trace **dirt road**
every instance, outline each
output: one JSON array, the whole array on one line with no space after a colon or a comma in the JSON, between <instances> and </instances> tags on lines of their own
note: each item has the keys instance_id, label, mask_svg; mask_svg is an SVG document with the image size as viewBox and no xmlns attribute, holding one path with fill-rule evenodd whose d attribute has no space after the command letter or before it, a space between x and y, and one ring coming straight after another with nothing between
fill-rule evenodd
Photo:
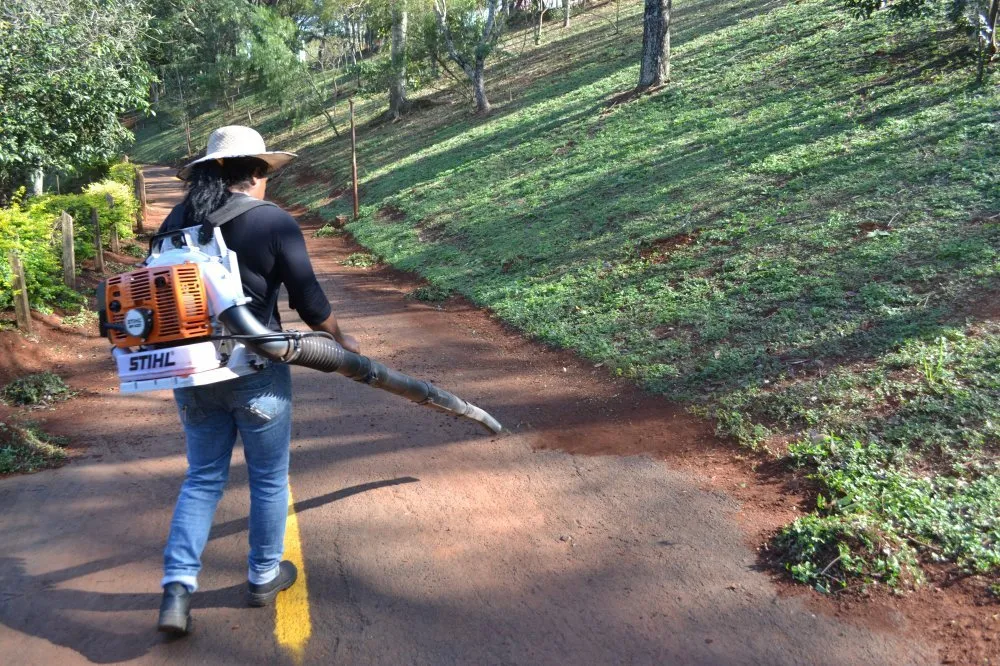
<instances>
[{"instance_id":1,"label":"dirt road","mask_svg":"<svg viewBox=\"0 0 1000 666\"><path fill-rule=\"evenodd\" d=\"M67 467L0 482L0 661L12 664L136 663L583 664L847 664L932 663L935 650L905 637L891 616L875 630L813 612L801 596L780 595L747 543L752 524L731 495L704 487L715 466L699 478L684 461L685 451L697 450L703 461L731 457L699 424L668 405L610 381L601 370L517 338L480 312L454 301L440 308L404 298L407 281L339 264L348 250L343 240L309 239L315 262L344 329L357 334L366 353L416 376L430 379L493 412L509 429L502 437L338 377L295 368L296 413L291 477L295 523L285 547L304 564L305 586L275 609L245 608L247 484L242 457L237 451L226 495L219 507L195 604L195 634L168 642L153 630L159 598L160 553L184 467L183 443L169 394L118 395L103 341L81 338L79 360L64 373L83 394L46 419L47 426L86 446ZM178 192L165 169L147 170L151 198L164 212ZM646 457L584 455L547 450L672 452L677 464Z\"/></svg>"}]
</instances>

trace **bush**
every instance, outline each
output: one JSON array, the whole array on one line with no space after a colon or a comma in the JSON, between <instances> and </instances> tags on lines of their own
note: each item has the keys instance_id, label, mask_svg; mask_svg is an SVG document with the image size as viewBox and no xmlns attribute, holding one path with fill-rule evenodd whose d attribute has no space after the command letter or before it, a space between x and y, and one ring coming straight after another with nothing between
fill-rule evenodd
<instances>
[{"instance_id":1,"label":"bush","mask_svg":"<svg viewBox=\"0 0 1000 666\"><path fill-rule=\"evenodd\" d=\"M334 237L342 234L343 230L326 223L323 227L314 232L314 237L319 238Z\"/></svg>"},{"instance_id":2,"label":"bush","mask_svg":"<svg viewBox=\"0 0 1000 666\"><path fill-rule=\"evenodd\" d=\"M24 406L43 405L67 399L74 394L58 375L50 372L42 372L21 377L7 384L0 393L0 398L9 403Z\"/></svg>"},{"instance_id":3,"label":"bush","mask_svg":"<svg viewBox=\"0 0 1000 666\"><path fill-rule=\"evenodd\" d=\"M23 201L23 189L14 197L9 208L0 209L0 308L10 308L13 303L13 277L7 254L13 249L22 258L31 306L43 311L53 306L68 307L81 303L81 296L62 284L61 239L58 219L63 210L74 218L74 242L77 262L95 257L94 232L91 223L91 208L96 208L102 223L102 242L106 247L110 241L112 224L116 227L120 240L134 238L132 224L139 206L131 187L109 178L89 185L80 194L46 195ZM109 206L107 195L111 196L114 205ZM118 177L127 171L119 168Z\"/></svg>"},{"instance_id":4,"label":"bush","mask_svg":"<svg viewBox=\"0 0 1000 666\"><path fill-rule=\"evenodd\" d=\"M107 179L124 185L131 190L134 190L136 175L138 171L138 165L128 162L119 162L109 166L108 170Z\"/></svg>"},{"instance_id":5,"label":"bush","mask_svg":"<svg viewBox=\"0 0 1000 666\"><path fill-rule=\"evenodd\" d=\"M77 260L88 259L95 257L94 236L91 221L91 209L96 208L101 221L102 243L106 246L110 241L112 223L116 226L119 238L123 240L134 237L132 229L138 207L132 188L110 179L106 179L86 186L80 194L50 195L32 199L30 203L30 211L40 211L55 220L63 210L74 218L74 234ZM114 205L108 206L107 195L111 195Z\"/></svg>"},{"instance_id":6,"label":"bush","mask_svg":"<svg viewBox=\"0 0 1000 666\"><path fill-rule=\"evenodd\" d=\"M35 472L41 469L57 466L66 459L66 453L62 448L66 443L64 439L51 436L33 425L0 422L0 474Z\"/></svg>"},{"instance_id":7,"label":"bush","mask_svg":"<svg viewBox=\"0 0 1000 666\"><path fill-rule=\"evenodd\" d=\"M362 252L358 252L350 255L342 262L342 265L354 267L365 268L376 266L380 263L380 259L374 255Z\"/></svg>"},{"instance_id":8,"label":"bush","mask_svg":"<svg viewBox=\"0 0 1000 666\"><path fill-rule=\"evenodd\" d=\"M68 306L80 302L80 296L62 284L60 252L54 226L55 221L51 215L33 208L25 209L21 207L19 195L15 197L10 208L0 209L0 307L8 308L13 306L13 275L8 258L8 253L13 250L19 254L24 269L29 297L32 306L38 309L44 309L53 304Z\"/></svg>"}]
</instances>

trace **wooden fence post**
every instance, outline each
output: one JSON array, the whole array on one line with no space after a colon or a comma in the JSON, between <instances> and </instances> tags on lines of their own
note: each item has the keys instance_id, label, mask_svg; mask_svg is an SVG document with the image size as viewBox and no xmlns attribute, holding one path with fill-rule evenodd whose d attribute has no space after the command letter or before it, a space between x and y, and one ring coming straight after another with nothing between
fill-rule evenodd
<instances>
[{"instance_id":1,"label":"wooden fence post","mask_svg":"<svg viewBox=\"0 0 1000 666\"><path fill-rule=\"evenodd\" d=\"M113 219L112 219L109 231L109 242L111 253L120 254L120 245L117 226ZM110 210L112 212L115 204L114 199L110 194L106 194L106 201Z\"/></svg>"},{"instance_id":2,"label":"wooden fence post","mask_svg":"<svg viewBox=\"0 0 1000 666\"><path fill-rule=\"evenodd\" d=\"M353 193L353 209L354 219L357 220L359 216L358 178L357 173L356 144L356 136L353 97L349 99L351 130L352 173Z\"/></svg>"},{"instance_id":3,"label":"wooden fence post","mask_svg":"<svg viewBox=\"0 0 1000 666\"><path fill-rule=\"evenodd\" d=\"M14 251L10 251L8 256L13 276L14 300L16 320L18 328L22 331L30 334L32 330L29 303L25 277L22 264L18 255Z\"/></svg>"},{"instance_id":4,"label":"wooden fence post","mask_svg":"<svg viewBox=\"0 0 1000 666\"><path fill-rule=\"evenodd\" d=\"M105 273L105 264L103 254L99 214L96 208L91 207L91 220L95 235L95 246L96 250L95 259L95 270L102 275Z\"/></svg>"},{"instance_id":5,"label":"wooden fence post","mask_svg":"<svg viewBox=\"0 0 1000 666\"><path fill-rule=\"evenodd\" d=\"M62 256L63 276L64 284L68 287L75 289L76 285L75 274L75 251L73 227L73 218L63 210L60 217L62 236Z\"/></svg>"},{"instance_id":6,"label":"wooden fence post","mask_svg":"<svg viewBox=\"0 0 1000 666\"><path fill-rule=\"evenodd\" d=\"M137 215L137 233L144 233L144 224L146 213L146 192L144 175L141 169L137 169L136 173L135 184L139 205L139 209Z\"/></svg>"}]
</instances>

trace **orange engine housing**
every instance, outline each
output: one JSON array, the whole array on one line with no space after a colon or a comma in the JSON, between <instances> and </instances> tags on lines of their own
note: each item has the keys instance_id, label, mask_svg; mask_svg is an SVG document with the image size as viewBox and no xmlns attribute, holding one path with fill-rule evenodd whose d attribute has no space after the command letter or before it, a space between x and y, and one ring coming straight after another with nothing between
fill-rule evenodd
<instances>
[{"instance_id":1,"label":"orange engine housing","mask_svg":"<svg viewBox=\"0 0 1000 666\"><path fill-rule=\"evenodd\" d=\"M122 324L128 311L135 308L145 308L153 312L153 325L147 338L143 340L118 330L108 330L108 337L115 346L124 348L147 344L158 344L190 340L210 336L212 329L205 289L200 269L194 262L185 264L141 269L109 278L105 285L105 314L107 323Z\"/></svg>"}]
</instances>

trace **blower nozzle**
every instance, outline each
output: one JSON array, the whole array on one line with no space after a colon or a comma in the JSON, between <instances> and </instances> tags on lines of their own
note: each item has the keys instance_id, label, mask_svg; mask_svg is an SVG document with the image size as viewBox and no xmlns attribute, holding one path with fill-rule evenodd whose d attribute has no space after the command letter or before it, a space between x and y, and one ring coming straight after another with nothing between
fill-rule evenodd
<instances>
[{"instance_id":1,"label":"blower nozzle","mask_svg":"<svg viewBox=\"0 0 1000 666\"><path fill-rule=\"evenodd\" d=\"M331 338L319 335L297 335L277 333L264 327L245 306L236 306L223 311L218 318L230 331L242 338L244 343L258 354L272 360L328 372L336 372L357 381L404 397L418 404L425 405L476 421L493 433L501 433L502 425L484 410L426 381L416 379L386 366L366 356L348 351Z\"/></svg>"}]
</instances>

